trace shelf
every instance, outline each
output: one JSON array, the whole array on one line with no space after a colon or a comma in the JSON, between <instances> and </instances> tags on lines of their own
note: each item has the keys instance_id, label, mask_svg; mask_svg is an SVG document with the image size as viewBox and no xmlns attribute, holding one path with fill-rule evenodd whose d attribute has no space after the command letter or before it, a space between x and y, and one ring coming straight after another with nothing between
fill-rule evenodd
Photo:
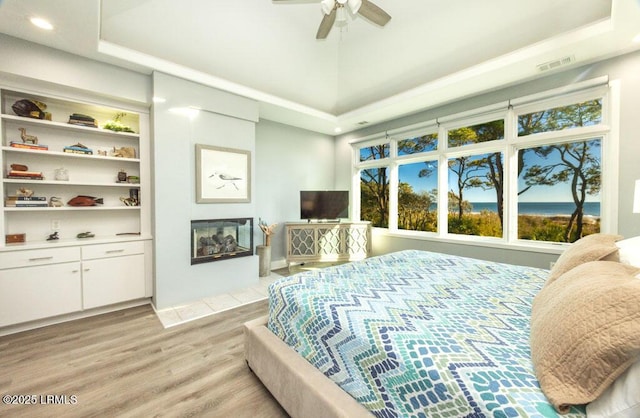
<instances>
[{"instance_id":1,"label":"shelf","mask_svg":"<svg viewBox=\"0 0 640 418\"><path fill-rule=\"evenodd\" d=\"M0 212L0 237L13 233L26 234L27 243L13 245L0 242L0 249L15 250L61 246L81 246L87 243L106 243L127 240L140 240L142 236L116 237L117 232L139 232L149 235L151 207L145 200L141 206L126 206L121 200L133 196L148 196L150 169L149 161L150 151L148 113L122 108L112 100L107 100L111 105L99 104L104 99L98 95L90 99L67 97L65 90L53 95L42 95L26 86L19 90L0 88L0 166L3 172L0 176L0 188L3 198L20 194L20 188L33 190L34 195L48 199L56 195L65 206L57 207L44 206L28 207L3 206ZM91 116L102 126L107 121L122 116L121 122L138 133L118 132L96 127L68 124L68 116L77 113ZM52 120L24 117L13 114L12 105L22 99L39 101L46 104ZM12 147L11 142L22 143L19 128L25 128L29 135L38 137L40 143L48 146L47 150ZM13 163L26 166L28 171L41 172L44 179L6 178ZM93 206L68 206L66 202L81 195L102 197L104 204ZM94 154L64 153L64 148L80 142L92 150ZM135 183L117 182L120 172L141 180ZM76 233L89 230L100 238L76 239ZM44 240L55 228L62 238L54 242ZM137 158L115 157L116 150ZM128 148L135 150L135 154L127 154ZM66 177L67 181L55 180Z\"/></svg>"},{"instance_id":2,"label":"shelf","mask_svg":"<svg viewBox=\"0 0 640 418\"><path fill-rule=\"evenodd\" d=\"M152 236L144 236L137 234L135 235L124 235L98 236L91 238L86 238L82 239L76 238L70 238L48 241L44 240L38 241L31 241L23 243L16 243L6 244L5 247L0 247L0 252L5 251L27 250L48 248L65 247L92 244L104 244L122 242L146 240L151 240Z\"/></svg>"},{"instance_id":3,"label":"shelf","mask_svg":"<svg viewBox=\"0 0 640 418\"><path fill-rule=\"evenodd\" d=\"M78 132L82 132L105 135L130 139L139 139L139 134L135 133L117 132L105 129L88 127L64 123L18 116L6 114L2 114L1 117L3 120L16 122L17 123L22 123L34 126L42 126L48 128L54 127Z\"/></svg>"},{"instance_id":4,"label":"shelf","mask_svg":"<svg viewBox=\"0 0 640 418\"><path fill-rule=\"evenodd\" d=\"M92 159L130 163L138 163L141 161L136 158L128 158L93 155L88 155L72 153L68 153L59 151L22 149L9 146L3 146L2 150L7 152L24 153L24 154L37 155L47 157L76 158L85 159Z\"/></svg>"},{"instance_id":5,"label":"shelf","mask_svg":"<svg viewBox=\"0 0 640 418\"><path fill-rule=\"evenodd\" d=\"M62 211L107 211L130 210L140 210L142 206L96 206L74 207L69 206L55 207L9 207L5 206L4 209L5 212L32 212L55 211L61 212Z\"/></svg>"},{"instance_id":6,"label":"shelf","mask_svg":"<svg viewBox=\"0 0 640 418\"><path fill-rule=\"evenodd\" d=\"M136 188L140 188L140 183L106 183L88 182L66 181L44 180L13 179L4 178L3 183L24 184L52 185L65 186L81 186L104 187L109 187Z\"/></svg>"}]
</instances>

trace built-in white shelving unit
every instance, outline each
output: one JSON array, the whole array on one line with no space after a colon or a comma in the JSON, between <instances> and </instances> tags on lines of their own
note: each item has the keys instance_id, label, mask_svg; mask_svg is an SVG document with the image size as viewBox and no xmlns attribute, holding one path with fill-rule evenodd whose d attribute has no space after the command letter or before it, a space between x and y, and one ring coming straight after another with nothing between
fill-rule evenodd
<instances>
[{"instance_id":1,"label":"built-in white shelving unit","mask_svg":"<svg viewBox=\"0 0 640 418\"><path fill-rule=\"evenodd\" d=\"M151 261L152 254L150 196L150 149L148 109L84 92L80 96L64 90L42 93L31 91L26 84L24 88L0 88L0 154L2 202L0 213L0 335L4 327L127 302L148 299L151 295ZM25 99L44 103L50 120L19 116L12 108L13 103ZM24 188L48 202L55 196L63 206L15 207L6 200L24 193ZM29 172L42 173L42 179L8 178L12 165L26 166ZM97 121L98 128L69 124L70 114L89 115ZM94 206L72 206L67 203L76 196L91 196L104 202ZM120 114L120 122L135 132L117 132L101 128L106 121L115 119ZM46 149L24 148L21 128L30 136L37 136L37 145L46 145ZM63 148L78 144L92 150L93 154L66 153ZM6 243L6 236L25 234L25 242ZM122 148L135 149L135 156L120 157L117 151ZM136 195L140 204L131 206L122 200ZM77 238L82 232L89 232L94 236L87 238ZM117 175L124 171L128 178L123 182ZM47 240L56 231L59 239ZM66 172L67 180L61 179L58 174ZM64 289L64 297L60 297L58 289Z\"/></svg>"}]
</instances>

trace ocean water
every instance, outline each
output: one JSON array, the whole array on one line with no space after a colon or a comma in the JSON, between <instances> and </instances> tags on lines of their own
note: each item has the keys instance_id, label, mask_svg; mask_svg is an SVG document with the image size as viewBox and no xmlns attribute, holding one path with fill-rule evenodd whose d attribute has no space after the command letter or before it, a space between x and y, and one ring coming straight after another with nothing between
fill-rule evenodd
<instances>
[{"instance_id":1,"label":"ocean water","mask_svg":"<svg viewBox=\"0 0 640 418\"><path fill-rule=\"evenodd\" d=\"M569 215L575 210L575 204L571 202L518 202L518 208L519 214L547 216L564 215ZM488 202L471 202L473 207L472 212L480 212L484 210L497 212L497 207L496 203ZM587 215L599 217L600 215L600 202L586 202L584 206L584 213Z\"/></svg>"}]
</instances>

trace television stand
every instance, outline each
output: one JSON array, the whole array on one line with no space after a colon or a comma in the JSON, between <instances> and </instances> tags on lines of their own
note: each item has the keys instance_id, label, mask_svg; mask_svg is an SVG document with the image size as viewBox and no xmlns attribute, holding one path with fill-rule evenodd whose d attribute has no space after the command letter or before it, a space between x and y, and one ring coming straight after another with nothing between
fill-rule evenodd
<instances>
[{"instance_id":1,"label":"television stand","mask_svg":"<svg viewBox=\"0 0 640 418\"><path fill-rule=\"evenodd\" d=\"M323 222L285 222L286 234L286 260L288 266L294 263L302 263L318 261L353 261L367 258L371 253L371 224L367 221L354 222L333 220Z\"/></svg>"}]
</instances>

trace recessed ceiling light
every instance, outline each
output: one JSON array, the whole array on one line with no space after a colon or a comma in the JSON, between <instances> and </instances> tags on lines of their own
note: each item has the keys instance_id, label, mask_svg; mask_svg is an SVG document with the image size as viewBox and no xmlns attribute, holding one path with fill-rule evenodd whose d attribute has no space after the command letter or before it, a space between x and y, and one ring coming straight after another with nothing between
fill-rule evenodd
<instances>
[{"instance_id":1,"label":"recessed ceiling light","mask_svg":"<svg viewBox=\"0 0 640 418\"><path fill-rule=\"evenodd\" d=\"M30 17L30 22L34 25L42 29L47 30L53 30L53 25L47 20L42 18L36 17L32 17L31 19Z\"/></svg>"},{"instance_id":2,"label":"recessed ceiling light","mask_svg":"<svg viewBox=\"0 0 640 418\"><path fill-rule=\"evenodd\" d=\"M334 130L335 133L341 133L342 131L343 130L339 127L336 127Z\"/></svg>"},{"instance_id":3,"label":"recessed ceiling light","mask_svg":"<svg viewBox=\"0 0 640 418\"><path fill-rule=\"evenodd\" d=\"M640 33L638 34L633 38L633 42L640 43Z\"/></svg>"},{"instance_id":4,"label":"recessed ceiling light","mask_svg":"<svg viewBox=\"0 0 640 418\"><path fill-rule=\"evenodd\" d=\"M166 101L166 99L162 97L156 96L155 95L152 99L153 102L156 103L165 103Z\"/></svg>"}]
</instances>

